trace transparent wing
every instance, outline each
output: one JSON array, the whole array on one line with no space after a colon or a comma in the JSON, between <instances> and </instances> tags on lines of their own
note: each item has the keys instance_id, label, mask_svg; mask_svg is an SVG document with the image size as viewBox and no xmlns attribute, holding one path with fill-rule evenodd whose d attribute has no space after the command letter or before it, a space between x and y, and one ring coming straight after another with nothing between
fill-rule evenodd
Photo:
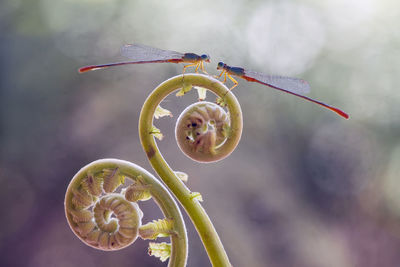
<instances>
[{"instance_id":1,"label":"transparent wing","mask_svg":"<svg viewBox=\"0 0 400 267\"><path fill-rule=\"evenodd\" d=\"M135 61L149 61L160 60L181 59L185 54L179 52L164 50L144 45L138 44L129 44L121 47L121 55L125 57L129 58Z\"/></svg>"},{"instance_id":2,"label":"transparent wing","mask_svg":"<svg viewBox=\"0 0 400 267\"><path fill-rule=\"evenodd\" d=\"M289 77L269 75L248 70L245 70L245 75L267 85L280 89L292 92L298 94L305 94L310 92L310 86L307 81L301 79Z\"/></svg>"}]
</instances>

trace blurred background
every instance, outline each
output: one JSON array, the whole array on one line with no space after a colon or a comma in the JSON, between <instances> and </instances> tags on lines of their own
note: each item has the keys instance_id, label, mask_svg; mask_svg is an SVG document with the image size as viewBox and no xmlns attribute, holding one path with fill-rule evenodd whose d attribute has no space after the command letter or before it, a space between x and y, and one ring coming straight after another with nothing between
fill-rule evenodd
<instances>
[{"instance_id":1,"label":"blurred background","mask_svg":"<svg viewBox=\"0 0 400 267\"><path fill-rule=\"evenodd\" d=\"M246 1L64 0L2 0L0 7L0 160L1 198L0 266L166 266L156 258L147 256L147 241L139 240L131 246L118 252L102 252L84 245L69 229L64 213L64 195L69 181L81 167L99 158L118 158L134 162L153 172L140 145L137 126L140 109L148 94L161 82L182 72L182 64L131 65L78 74L77 69L82 66L124 60L119 54L121 45L135 42L182 52L209 53L213 61L205 67L210 74L217 74L216 63L221 60L231 65L266 73L305 78L312 86L311 97L341 108L350 114L350 120L346 120L329 111L299 98L239 79L239 85L234 91L242 106L244 121L242 140L234 153L223 161L211 164L194 163L180 152L174 140L174 121L185 107L198 99L194 90L180 99L170 95L162 105L173 112L175 118L162 118L155 123L166 136L158 145L172 168L189 174L188 188L202 193L204 206L215 225L234 266L316 266L399 266L400 262L400 84L398 76L400 72L400 9L397 0L350 0ZM188 266L210 266L206 253L189 219L185 214L190 244ZM145 213L144 222L161 217L158 207L149 201L140 205ZM215 101L209 93L207 100Z\"/></svg>"}]
</instances>

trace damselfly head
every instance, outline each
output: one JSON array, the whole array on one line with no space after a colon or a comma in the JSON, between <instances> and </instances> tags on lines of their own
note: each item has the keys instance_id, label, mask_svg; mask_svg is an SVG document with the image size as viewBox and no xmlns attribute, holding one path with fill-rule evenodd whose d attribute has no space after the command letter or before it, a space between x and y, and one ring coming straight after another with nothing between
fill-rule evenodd
<instances>
[{"instance_id":1,"label":"damselfly head","mask_svg":"<svg viewBox=\"0 0 400 267\"><path fill-rule=\"evenodd\" d=\"M222 62L219 62L217 66L217 70L222 69L223 69L226 64Z\"/></svg>"},{"instance_id":2,"label":"damselfly head","mask_svg":"<svg viewBox=\"0 0 400 267\"><path fill-rule=\"evenodd\" d=\"M210 62L210 58L209 55L205 54L203 54L202 56L201 54L201 59L206 62Z\"/></svg>"}]
</instances>

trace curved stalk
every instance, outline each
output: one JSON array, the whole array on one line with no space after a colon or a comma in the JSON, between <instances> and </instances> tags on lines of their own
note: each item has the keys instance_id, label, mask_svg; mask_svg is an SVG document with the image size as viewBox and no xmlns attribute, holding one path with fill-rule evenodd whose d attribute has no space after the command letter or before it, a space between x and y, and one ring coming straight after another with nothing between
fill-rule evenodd
<instances>
[{"instance_id":1,"label":"curved stalk","mask_svg":"<svg viewBox=\"0 0 400 267\"><path fill-rule=\"evenodd\" d=\"M178 89L193 86L203 87L212 91L219 96L223 97L229 111L231 123L228 137L223 146L217 148L216 153L230 153L236 146L240 140L242 128L242 115L240 106L237 100L227 87L217 80L209 76L198 74L185 74L176 76L160 84L149 96L145 102L140 114L139 125L139 132L142 145L152 166L164 182L170 189L187 212L197 230L213 266L224 267L231 266L230 262L218 235L210 219L198 200L191 197L191 192L181 180L177 178L174 172L165 161L158 148L152 135L153 119L154 113L157 107L164 98L169 94Z\"/></svg>"}]
</instances>

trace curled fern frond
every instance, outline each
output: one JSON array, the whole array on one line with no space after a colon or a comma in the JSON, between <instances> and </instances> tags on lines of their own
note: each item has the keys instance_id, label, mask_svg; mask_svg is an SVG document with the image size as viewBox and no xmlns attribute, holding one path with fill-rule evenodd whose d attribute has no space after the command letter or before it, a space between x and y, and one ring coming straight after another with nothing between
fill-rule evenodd
<instances>
[{"instance_id":1,"label":"curled fern frond","mask_svg":"<svg viewBox=\"0 0 400 267\"><path fill-rule=\"evenodd\" d=\"M195 160L205 162L212 162L216 160L216 150L226 139L226 129L230 127L229 117L223 108L213 103L209 102L199 102L191 105L184 110L179 117L176 126L175 133L177 142L181 150L189 157Z\"/></svg>"},{"instance_id":2,"label":"curled fern frond","mask_svg":"<svg viewBox=\"0 0 400 267\"><path fill-rule=\"evenodd\" d=\"M139 230L142 225L143 213L135 201L139 199L153 199L161 209L167 219L161 219L145 225L158 231L157 236L170 236L173 249L168 266L185 267L187 258L187 239L185 226L180 212L175 202L164 186L153 176L145 170L135 164L120 160L112 159L102 159L89 164L80 170L71 181L66 192L65 203L65 211L68 222L73 232L86 244L97 249L108 251L122 249L133 243L139 236ZM131 197L139 192L142 197ZM125 188L117 190L120 186Z\"/></svg>"}]
</instances>

